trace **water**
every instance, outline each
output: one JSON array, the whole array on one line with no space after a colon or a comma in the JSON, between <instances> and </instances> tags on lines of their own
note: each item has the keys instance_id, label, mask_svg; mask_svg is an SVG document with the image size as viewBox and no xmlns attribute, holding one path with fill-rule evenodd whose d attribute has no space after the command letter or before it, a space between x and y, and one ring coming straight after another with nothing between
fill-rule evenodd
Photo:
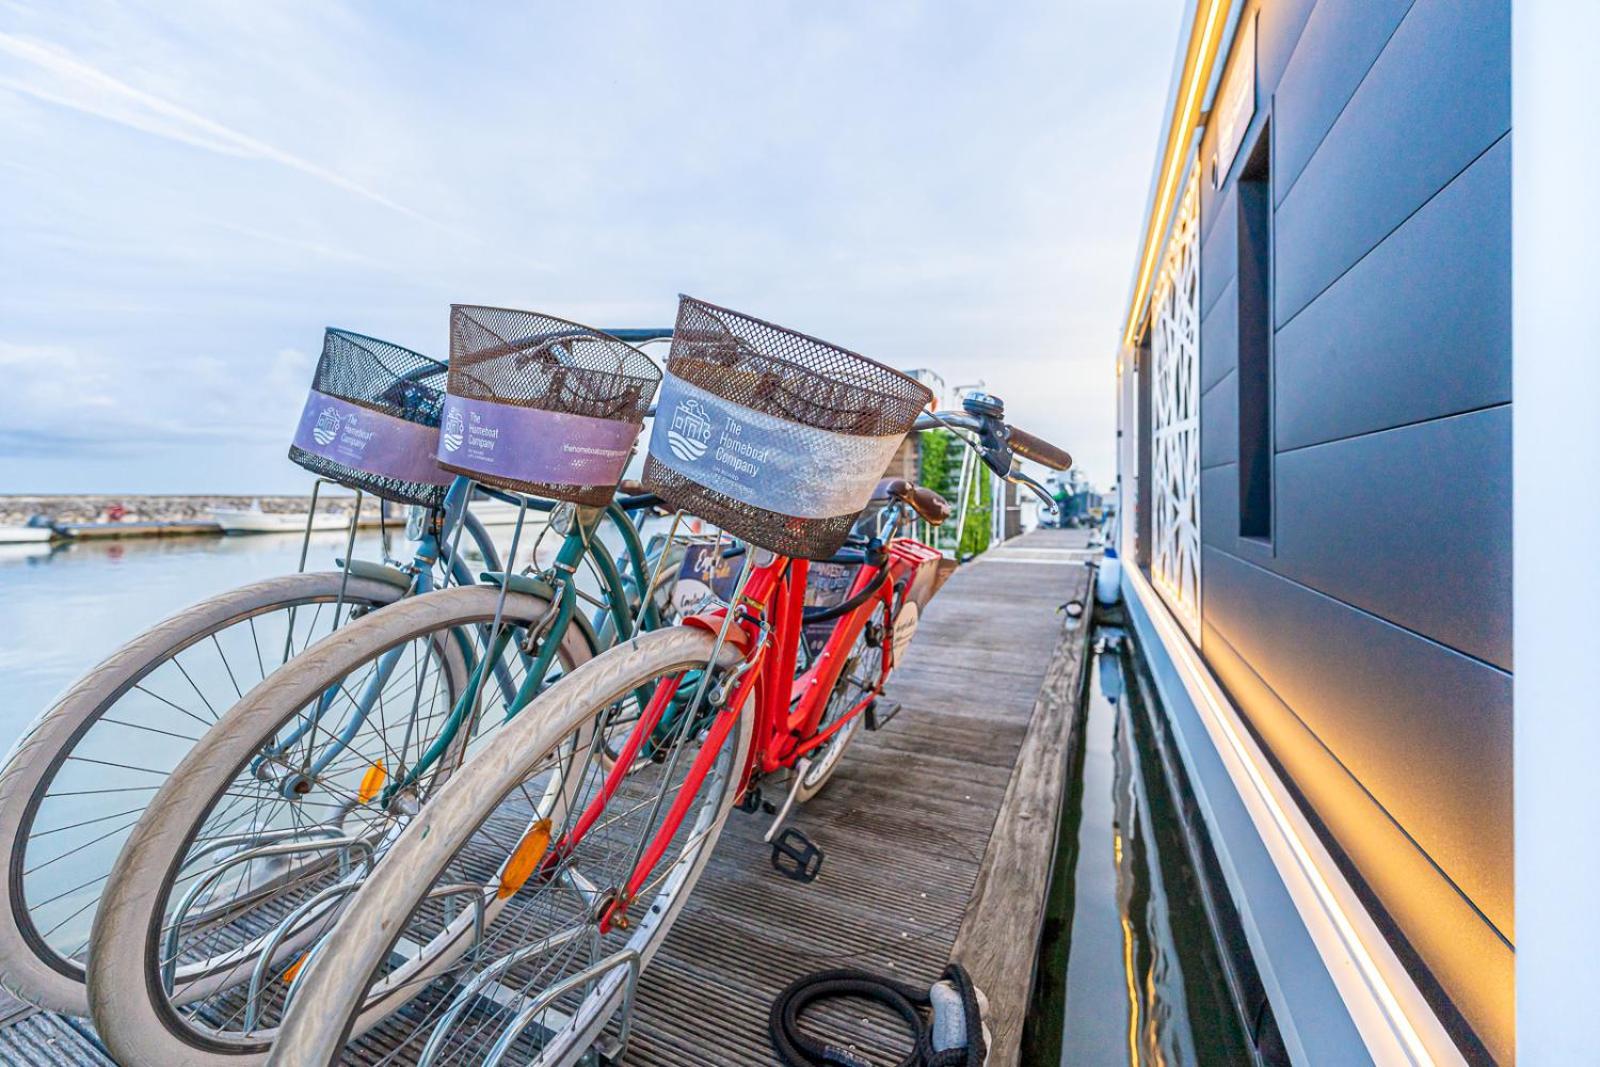
<instances>
[{"instance_id":1,"label":"water","mask_svg":"<svg viewBox=\"0 0 1600 1067\"><path fill-rule=\"evenodd\" d=\"M56 546L0 545L0 749L6 749L60 692L118 647L153 624L195 602L250 582L296 571L303 537L295 533L232 537L200 537L74 542ZM359 559L410 558L415 546L397 529L359 531L354 556ZM306 562L307 570L332 570L346 549L346 532L313 534ZM491 530L502 555L508 549L513 527L503 526ZM551 534L539 546L542 563L553 553L557 539ZM524 564L534 536L531 531L525 535L518 555Z\"/></svg>"},{"instance_id":2,"label":"water","mask_svg":"<svg viewBox=\"0 0 1600 1067\"><path fill-rule=\"evenodd\" d=\"M1023 1062L1031 1064L1225 1065L1252 1062L1180 836L1177 815L1154 752L1144 709L1124 685L1130 665L1118 631L1101 629L1091 667L1089 694L1072 753L1035 992L1025 1039Z\"/></svg>"}]
</instances>

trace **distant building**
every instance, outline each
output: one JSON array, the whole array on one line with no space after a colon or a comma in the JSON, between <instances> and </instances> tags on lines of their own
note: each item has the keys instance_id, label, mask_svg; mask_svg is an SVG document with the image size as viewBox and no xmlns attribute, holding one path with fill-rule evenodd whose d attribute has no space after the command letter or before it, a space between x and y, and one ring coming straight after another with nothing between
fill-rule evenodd
<instances>
[{"instance_id":1,"label":"distant building","mask_svg":"<svg viewBox=\"0 0 1600 1067\"><path fill-rule=\"evenodd\" d=\"M1189 45L1179 58L1118 363L1122 594L1184 759L1255 974L1240 989L1297 1063L1512 1061L1516 1058L1512 701L1512 22L1510 0L1190 0Z\"/></svg>"}]
</instances>

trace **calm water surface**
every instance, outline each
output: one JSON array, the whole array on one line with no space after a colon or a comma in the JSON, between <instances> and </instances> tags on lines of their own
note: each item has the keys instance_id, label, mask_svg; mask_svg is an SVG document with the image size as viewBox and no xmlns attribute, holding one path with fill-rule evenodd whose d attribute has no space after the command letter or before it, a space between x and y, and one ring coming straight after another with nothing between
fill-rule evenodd
<instances>
[{"instance_id":1,"label":"calm water surface","mask_svg":"<svg viewBox=\"0 0 1600 1067\"><path fill-rule=\"evenodd\" d=\"M193 537L69 543L62 546L0 545L0 744L5 750L62 690L122 644L160 620L200 600L247 583L296 571L303 538L296 533L229 537ZM333 569L346 548L345 533L314 534L307 558L307 570ZM377 530L361 531L357 537L356 558L381 559L385 540ZM387 531L388 554L409 560L413 545L397 530ZM492 531L502 552L508 547L513 528L496 526ZM532 537L526 534L519 553L525 564ZM547 536L539 554L548 556L555 538Z\"/></svg>"},{"instance_id":2,"label":"calm water surface","mask_svg":"<svg viewBox=\"0 0 1600 1067\"><path fill-rule=\"evenodd\" d=\"M1120 632L1103 628L1097 635L1087 705L1077 727L1040 956L1040 967L1022 1061L1031 1064L1167 1066L1251 1063L1179 833L1179 825L1140 709L1123 685L1129 663Z\"/></svg>"}]
</instances>

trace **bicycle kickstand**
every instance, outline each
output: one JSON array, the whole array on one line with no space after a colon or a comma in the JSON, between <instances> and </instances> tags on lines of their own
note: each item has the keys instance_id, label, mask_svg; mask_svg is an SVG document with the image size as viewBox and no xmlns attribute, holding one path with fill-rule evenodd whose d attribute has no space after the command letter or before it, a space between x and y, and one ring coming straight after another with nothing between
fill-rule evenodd
<instances>
[{"instance_id":1,"label":"bicycle kickstand","mask_svg":"<svg viewBox=\"0 0 1600 1067\"><path fill-rule=\"evenodd\" d=\"M786 798L764 836L764 841L770 845L779 834L794 806L802 783L811 766L811 760L801 757L791 771L790 788Z\"/></svg>"}]
</instances>

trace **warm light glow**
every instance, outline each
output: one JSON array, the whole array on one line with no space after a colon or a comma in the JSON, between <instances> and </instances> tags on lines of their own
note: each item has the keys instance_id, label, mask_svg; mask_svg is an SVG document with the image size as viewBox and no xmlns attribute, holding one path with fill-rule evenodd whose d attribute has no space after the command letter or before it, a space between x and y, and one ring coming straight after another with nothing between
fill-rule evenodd
<instances>
[{"instance_id":1,"label":"warm light glow","mask_svg":"<svg viewBox=\"0 0 1600 1067\"><path fill-rule=\"evenodd\" d=\"M280 976L282 982L286 984L292 984L311 955L309 951L300 955Z\"/></svg>"},{"instance_id":2,"label":"warm light glow","mask_svg":"<svg viewBox=\"0 0 1600 1067\"><path fill-rule=\"evenodd\" d=\"M1146 231L1138 276L1123 339L1124 345L1132 346L1139 336L1145 303L1149 296L1152 277L1175 199L1177 187L1187 161L1187 147L1198 120L1202 93L1209 84L1231 0L1202 0L1204 7L1198 10L1188 49L1185 71L1162 159L1160 183Z\"/></svg>"},{"instance_id":3,"label":"warm light glow","mask_svg":"<svg viewBox=\"0 0 1600 1067\"><path fill-rule=\"evenodd\" d=\"M1211 736L1237 784L1241 770L1250 786L1239 790L1286 885L1352 1011L1357 1026L1362 1029L1363 1016L1330 951L1344 956L1359 975L1359 988L1374 1000L1383 1030L1409 1062L1418 1065L1461 1061L1459 1052L1450 1041L1369 918L1363 914L1369 937L1381 944L1389 966L1382 967L1341 900L1341 895L1360 906L1326 851L1297 809L1291 815L1286 806L1293 803L1280 782L1274 790L1275 777L1253 740L1245 737L1237 714L1163 603L1137 568L1123 568L1124 589L1134 588ZM1318 936L1319 917L1332 924L1336 945ZM1424 1041L1412 1013L1430 1025L1433 1041ZM1403 982L1413 1010L1408 1011L1394 987ZM1308 888L1315 900L1314 912L1296 890ZM1261 817L1264 813L1275 833L1267 833ZM1336 891L1331 880L1339 879L1343 893Z\"/></svg>"},{"instance_id":4,"label":"warm light glow","mask_svg":"<svg viewBox=\"0 0 1600 1067\"><path fill-rule=\"evenodd\" d=\"M1129 1067L1139 1067L1140 1061L1138 1045L1139 1017L1139 999L1134 971L1133 940L1133 932L1127 914L1122 914L1121 919L1125 975L1129 1004L1128 1037Z\"/></svg>"}]
</instances>

